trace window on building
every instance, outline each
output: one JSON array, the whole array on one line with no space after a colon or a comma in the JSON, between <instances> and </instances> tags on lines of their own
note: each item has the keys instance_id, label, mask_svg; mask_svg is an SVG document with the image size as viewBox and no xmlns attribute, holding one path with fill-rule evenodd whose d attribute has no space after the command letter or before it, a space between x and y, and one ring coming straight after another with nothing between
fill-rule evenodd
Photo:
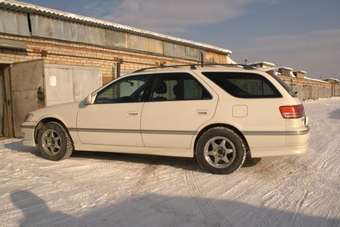
<instances>
[{"instance_id":1,"label":"window on building","mask_svg":"<svg viewBox=\"0 0 340 227\"><path fill-rule=\"evenodd\" d=\"M241 98L277 98L283 96L279 92L269 80L262 76L257 74L247 73L218 72L206 72L202 73L224 90L233 96Z\"/></svg>"},{"instance_id":2,"label":"window on building","mask_svg":"<svg viewBox=\"0 0 340 227\"><path fill-rule=\"evenodd\" d=\"M183 73L175 73L173 74L162 74L156 77L154 83L153 88L150 95L150 101L170 101L191 100L205 100L213 98L209 93L194 77L189 74Z\"/></svg>"}]
</instances>

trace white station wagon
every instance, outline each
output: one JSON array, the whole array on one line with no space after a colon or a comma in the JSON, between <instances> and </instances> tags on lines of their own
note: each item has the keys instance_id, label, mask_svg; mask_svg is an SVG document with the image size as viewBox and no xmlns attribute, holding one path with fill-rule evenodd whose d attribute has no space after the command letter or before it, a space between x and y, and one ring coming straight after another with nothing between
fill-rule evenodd
<instances>
[{"instance_id":1,"label":"white station wagon","mask_svg":"<svg viewBox=\"0 0 340 227\"><path fill-rule=\"evenodd\" d=\"M82 103L70 103L45 108L29 113L22 127L24 135L23 144L29 146L37 146L42 157L57 161L71 156L72 150L129 153L187 157L195 158L201 168L212 173L221 174L228 174L240 168L247 157L259 157L300 154L307 151L309 132L308 122L301 102L283 81L266 73L245 67L229 65L212 65L206 66L192 65L190 66L175 66L140 70L115 80L89 95Z\"/></svg>"}]
</instances>

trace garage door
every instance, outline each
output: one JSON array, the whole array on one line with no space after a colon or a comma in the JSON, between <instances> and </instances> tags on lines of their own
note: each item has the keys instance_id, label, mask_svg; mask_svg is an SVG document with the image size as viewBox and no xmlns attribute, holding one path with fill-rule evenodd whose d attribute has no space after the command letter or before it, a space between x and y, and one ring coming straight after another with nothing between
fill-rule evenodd
<instances>
[{"instance_id":1,"label":"garage door","mask_svg":"<svg viewBox=\"0 0 340 227\"><path fill-rule=\"evenodd\" d=\"M22 136L20 126L23 122L27 113L38 109L44 107L44 100L43 96L38 96L39 90L43 91L44 84L43 75L43 60L35 60L33 61L23 62L19 63L15 63L9 66L10 84L11 89L10 95L11 99L9 103L12 115L13 126L14 136L18 137Z\"/></svg>"},{"instance_id":2,"label":"garage door","mask_svg":"<svg viewBox=\"0 0 340 227\"><path fill-rule=\"evenodd\" d=\"M93 91L102 86L102 76L100 70L95 68L79 67L68 66L58 65L50 65L46 64L45 67L45 74L46 96L46 106L48 106L65 103L74 102L80 101Z\"/></svg>"}]
</instances>

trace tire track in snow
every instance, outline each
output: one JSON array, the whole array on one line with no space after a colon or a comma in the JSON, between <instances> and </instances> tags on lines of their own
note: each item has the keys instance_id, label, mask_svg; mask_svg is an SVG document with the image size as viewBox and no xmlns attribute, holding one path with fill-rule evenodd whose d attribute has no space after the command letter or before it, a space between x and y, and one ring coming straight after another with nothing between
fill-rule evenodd
<instances>
[{"instance_id":1,"label":"tire track in snow","mask_svg":"<svg viewBox=\"0 0 340 227\"><path fill-rule=\"evenodd\" d=\"M201 198L205 196L204 195L203 191L201 191L199 186L197 183L198 179L196 178L195 173L191 170L185 172L185 182L187 186L188 186L190 191L189 192L197 205L199 209L201 214L205 217L206 220L221 220L221 222L215 223L213 223L217 226L233 226L231 222L224 215L220 213L218 209L210 199L205 200L201 200Z\"/></svg>"},{"instance_id":2,"label":"tire track in snow","mask_svg":"<svg viewBox=\"0 0 340 227\"><path fill-rule=\"evenodd\" d=\"M143 192L143 188L147 183L150 176L153 175L156 170L157 170L158 166L154 164L149 164L151 165L146 165L141 171L141 173L138 178L138 179L134 185L133 187L132 194L137 194L141 192Z\"/></svg>"}]
</instances>

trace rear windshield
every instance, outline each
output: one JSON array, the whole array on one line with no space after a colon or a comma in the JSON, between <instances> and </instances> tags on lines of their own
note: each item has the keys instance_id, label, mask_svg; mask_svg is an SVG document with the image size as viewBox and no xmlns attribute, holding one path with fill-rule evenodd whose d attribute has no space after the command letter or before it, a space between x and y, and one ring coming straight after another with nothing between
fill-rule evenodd
<instances>
[{"instance_id":1,"label":"rear windshield","mask_svg":"<svg viewBox=\"0 0 340 227\"><path fill-rule=\"evenodd\" d=\"M293 90L293 88L288 85L279 77L277 75L273 75L269 74L270 75L279 83L281 84L279 85L282 85L287 92L293 97L297 97L297 93Z\"/></svg>"},{"instance_id":2,"label":"rear windshield","mask_svg":"<svg viewBox=\"0 0 340 227\"><path fill-rule=\"evenodd\" d=\"M251 73L245 73L223 72L204 72L203 75L204 75L220 87L225 91L233 96L240 98L278 98L282 96L273 84L269 80L262 76L257 74Z\"/></svg>"}]
</instances>

